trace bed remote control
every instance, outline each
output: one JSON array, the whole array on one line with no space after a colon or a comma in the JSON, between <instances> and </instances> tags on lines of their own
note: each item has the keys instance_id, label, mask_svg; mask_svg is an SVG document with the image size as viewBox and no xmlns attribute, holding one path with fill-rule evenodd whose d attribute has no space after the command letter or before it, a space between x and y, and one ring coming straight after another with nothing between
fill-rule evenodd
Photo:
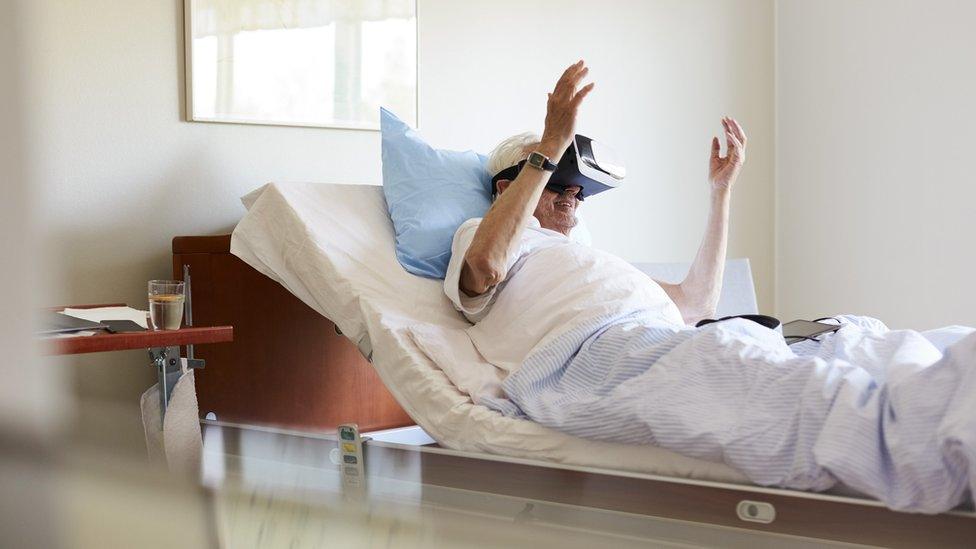
<instances>
[{"instance_id":1,"label":"bed remote control","mask_svg":"<svg viewBox=\"0 0 976 549\"><path fill-rule=\"evenodd\" d=\"M362 445L362 440L359 433L357 424L343 424L338 426L338 442L340 457L340 465L342 473L343 488L362 489L365 485Z\"/></svg>"}]
</instances>

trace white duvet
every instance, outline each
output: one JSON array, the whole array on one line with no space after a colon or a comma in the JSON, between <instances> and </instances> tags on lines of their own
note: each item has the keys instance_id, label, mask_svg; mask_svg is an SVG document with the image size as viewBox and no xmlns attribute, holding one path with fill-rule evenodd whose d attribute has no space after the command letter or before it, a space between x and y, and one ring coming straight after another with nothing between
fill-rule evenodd
<instances>
[{"instance_id":1,"label":"white duvet","mask_svg":"<svg viewBox=\"0 0 976 549\"><path fill-rule=\"evenodd\" d=\"M468 395L498 392L499 381L495 368L482 360L463 331L468 325L443 294L441 282L407 274L395 260L393 231L380 186L295 183L265 186L242 198L248 212L233 232L231 252L262 273L274 279L322 315L329 318L372 359L373 367L407 413L442 446L458 450L484 452L582 466L600 467L693 479L747 483L745 476L728 466L686 457L654 447L597 442L566 435L525 420L508 418L473 402Z\"/></svg>"}]
</instances>

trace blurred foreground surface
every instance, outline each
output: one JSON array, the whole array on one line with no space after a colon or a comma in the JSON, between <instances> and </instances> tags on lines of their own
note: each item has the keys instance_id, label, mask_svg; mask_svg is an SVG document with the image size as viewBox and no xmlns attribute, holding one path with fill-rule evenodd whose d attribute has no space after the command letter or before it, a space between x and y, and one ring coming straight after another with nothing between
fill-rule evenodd
<instances>
[{"instance_id":1,"label":"blurred foreground surface","mask_svg":"<svg viewBox=\"0 0 976 549\"><path fill-rule=\"evenodd\" d=\"M0 471L5 522L18 521L11 529L5 523L1 539L3 547L180 547L277 548L334 547L581 547L824 547L823 541L638 516L569 505L563 505L425 484L409 458L397 466L402 478L369 482L361 489L344 489L339 468L329 456L336 443L331 435L289 432L209 423L204 425L204 457L200 478L178 478L128 454L110 455L99 445L77 441L60 446L19 445L15 440L4 440Z\"/></svg>"}]
</instances>

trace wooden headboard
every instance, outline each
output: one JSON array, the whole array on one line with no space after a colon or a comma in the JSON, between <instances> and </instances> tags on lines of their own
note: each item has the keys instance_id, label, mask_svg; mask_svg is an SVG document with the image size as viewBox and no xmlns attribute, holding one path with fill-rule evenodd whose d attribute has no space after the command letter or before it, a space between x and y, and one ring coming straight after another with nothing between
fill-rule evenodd
<instances>
[{"instance_id":1,"label":"wooden headboard","mask_svg":"<svg viewBox=\"0 0 976 549\"><path fill-rule=\"evenodd\" d=\"M363 431L410 425L414 423L397 403L371 366L348 339L337 334L333 323L310 308L280 285L229 253L231 235L175 237L172 242L174 279L183 279L183 265L189 265L192 287L193 321L195 325L233 325L235 335L233 343L199 347L195 355L206 360L206 368L196 371L196 389L201 417L212 411L220 420L253 424L276 425L290 428L333 431L339 423L356 422Z\"/></svg>"}]
</instances>

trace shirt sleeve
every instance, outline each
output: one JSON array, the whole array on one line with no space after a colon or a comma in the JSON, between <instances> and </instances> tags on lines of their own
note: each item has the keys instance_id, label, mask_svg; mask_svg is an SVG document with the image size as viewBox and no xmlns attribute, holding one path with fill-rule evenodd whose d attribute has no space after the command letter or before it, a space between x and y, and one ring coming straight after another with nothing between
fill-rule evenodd
<instances>
[{"instance_id":1,"label":"shirt sleeve","mask_svg":"<svg viewBox=\"0 0 976 549\"><path fill-rule=\"evenodd\" d=\"M473 297L468 296L460 290L460 277L465 255L472 242L477 229L481 221L481 217L466 221L456 232L452 244L452 256L448 266L444 284L445 293L458 311L462 312L469 321L476 323L486 316L489 311L501 284L491 288L483 294ZM519 254L510 258L507 266L509 271L517 259Z\"/></svg>"}]
</instances>

